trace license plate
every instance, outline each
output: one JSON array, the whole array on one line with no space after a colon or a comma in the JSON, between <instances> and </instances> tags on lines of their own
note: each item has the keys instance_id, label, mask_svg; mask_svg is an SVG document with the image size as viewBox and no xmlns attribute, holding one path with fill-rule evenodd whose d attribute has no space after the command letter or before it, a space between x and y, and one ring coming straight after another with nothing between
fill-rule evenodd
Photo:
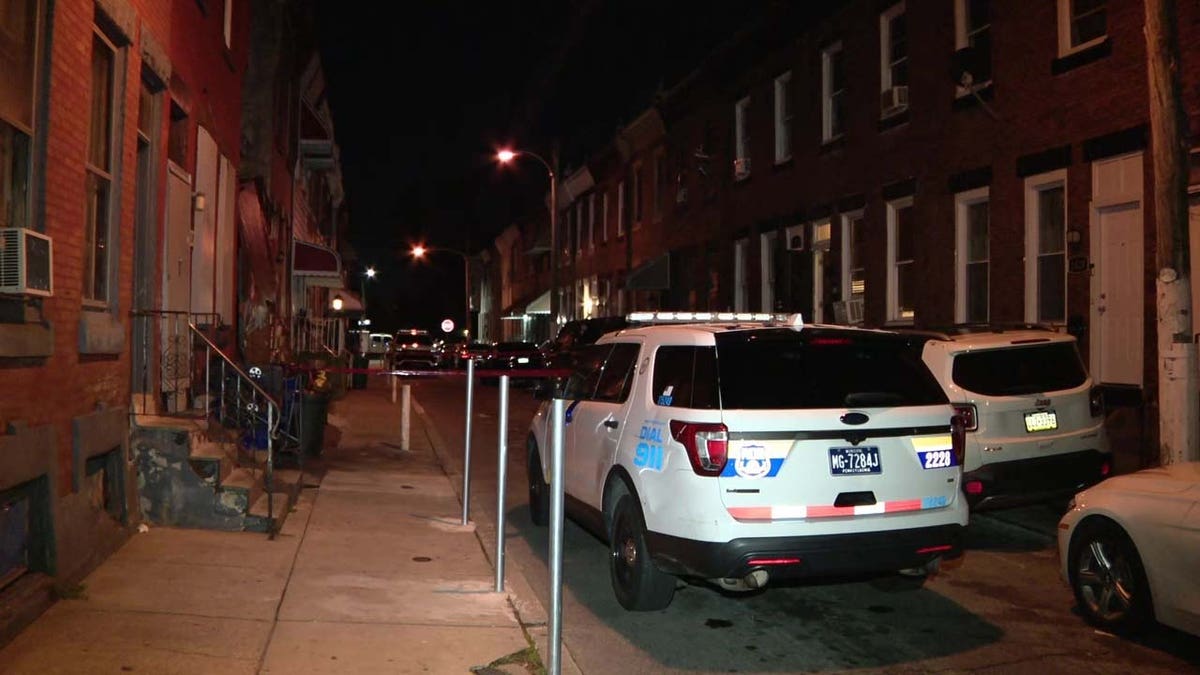
<instances>
[{"instance_id":1,"label":"license plate","mask_svg":"<svg viewBox=\"0 0 1200 675\"><path fill-rule=\"evenodd\" d=\"M521 364L525 364L529 363L529 358L527 357L520 357L517 359L517 363Z\"/></svg>"},{"instance_id":2,"label":"license plate","mask_svg":"<svg viewBox=\"0 0 1200 675\"><path fill-rule=\"evenodd\" d=\"M1041 411L1025 413L1024 418L1025 428L1029 433L1053 430L1058 429L1056 412L1052 410Z\"/></svg>"},{"instance_id":3,"label":"license plate","mask_svg":"<svg viewBox=\"0 0 1200 675\"><path fill-rule=\"evenodd\" d=\"M837 447L829 449L831 471L833 475L850 475L877 474L881 473L881 466L878 446L864 446L862 447Z\"/></svg>"}]
</instances>

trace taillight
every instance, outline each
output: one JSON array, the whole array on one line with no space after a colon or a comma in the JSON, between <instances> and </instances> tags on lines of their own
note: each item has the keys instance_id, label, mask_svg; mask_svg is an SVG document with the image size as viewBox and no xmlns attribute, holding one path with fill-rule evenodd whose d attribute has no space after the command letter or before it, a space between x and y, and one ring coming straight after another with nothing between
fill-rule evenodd
<instances>
[{"instance_id":1,"label":"taillight","mask_svg":"<svg viewBox=\"0 0 1200 675\"><path fill-rule=\"evenodd\" d=\"M684 446L693 469L696 474L704 476L718 476L723 470L727 461L728 439L727 427L720 423L694 423L672 420L670 426L672 437Z\"/></svg>"},{"instance_id":2,"label":"taillight","mask_svg":"<svg viewBox=\"0 0 1200 675\"><path fill-rule=\"evenodd\" d=\"M952 449L960 467L964 464L966 440L966 424L963 416L956 414L951 419L951 433Z\"/></svg>"},{"instance_id":3,"label":"taillight","mask_svg":"<svg viewBox=\"0 0 1200 675\"><path fill-rule=\"evenodd\" d=\"M1090 412L1092 417L1099 417L1103 415L1104 411L1104 399L1103 390L1099 387L1091 387L1089 398Z\"/></svg>"},{"instance_id":4,"label":"taillight","mask_svg":"<svg viewBox=\"0 0 1200 675\"><path fill-rule=\"evenodd\" d=\"M974 404L966 403L959 403L957 404L952 404L955 415L962 417L967 432L978 430L977 410Z\"/></svg>"}]
</instances>

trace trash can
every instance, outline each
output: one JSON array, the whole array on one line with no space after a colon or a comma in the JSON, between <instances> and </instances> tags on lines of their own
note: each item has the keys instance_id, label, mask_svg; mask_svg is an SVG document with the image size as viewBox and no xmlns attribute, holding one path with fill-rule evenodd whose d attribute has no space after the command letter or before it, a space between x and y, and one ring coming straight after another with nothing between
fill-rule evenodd
<instances>
[{"instance_id":1,"label":"trash can","mask_svg":"<svg viewBox=\"0 0 1200 675\"><path fill-rule=\"evenodd\" d=\"M366 370L369 366L369 357L365 354L355 354L353 358L352 366L354 370L352 377L352 389L365 389L367 386L367 381L368 375Z\"/></svg>"},{"instance_id":2,"label":"trash can","mask_svg":"<svg viewBox=\"0 0 1200 675\"><path fill-rule=\"evenodd\" d=\"M322 393L307 393L303 395L301 410L301 426L299 442L301 452L309 456L318 456L322 452L328 409L329 395Z\"/></svg>"}]
</instances>

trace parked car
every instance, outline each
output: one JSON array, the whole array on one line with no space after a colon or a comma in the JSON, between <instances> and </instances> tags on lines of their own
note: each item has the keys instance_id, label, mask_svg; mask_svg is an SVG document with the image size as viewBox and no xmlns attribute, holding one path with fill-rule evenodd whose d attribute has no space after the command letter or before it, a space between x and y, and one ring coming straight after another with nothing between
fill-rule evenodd
<instances>
[{"instance_id":1,"label":"parked car","mask_svg":"<svg viewBox=\"0 0 1200 675\"><path fill-rule=\"evenodd\" d=\"M388 364L391 369L434 369L438 367L439 361L433 347L434 340L428 331L419 329L403 329L395 332L388 351Z\"/></svg>"},{"instance_id":2,"label":"parked car","mask_svg":"<svg viewBox=\"0 0 1200 675\"><path fill-rule=\"evenodd\" d=\"M901 571L920 577L936 568L940 557L957 555L969 512L960 491L963 425L921 360L912 335L836 327L802 327L798 321L733 319L725 322L659 323L608 334L580 349L564 392L570 411L564 435L566 463L563 483L570 515L610 544L610 581L619 603L628 610L654 610L670 604L678 577L704 579L730 591L762 588L771 579ZM549 402L542 404L531 423L527 443L530 515L536 525L548 522Z\"/></svg>"},{"instance_id":3,"label":"parked car","mask_svg":"<svg viewBox=\"0 0 1200 675\"><path fill-rule=\"evenodd\" d=\"M1094 385L1080 357L1075 337L1039 326L1023 325L1009 328L998 326L957 326L941 332L926 332L922 358L968 426L963 487L973 511L1068 499L1079 490L1103 479L1112 469L1111 451L1104 423L1104 405L1101 390Z\"/></svg>"},{"instance_id":4,"label":"parked car","mask_svg":"<svg viewBox=\"0 0 1200 675\"><path fill-rule=\"evenodd\" d=\"M554 338L542 345L541 349L548 367L557 368L570 368L570 352L573 348L594 343L604 334L628 327L630 324L626 317L611 316L569 321L562 327Z\"/></svg>"},{"instance_id":5,"label":"parked car","mask_svg":"<svg viewBox=\"0 0 1200 675\"><path fill-rule=\"evenodd\" d=\"M1200 462L1187 462L1114 477L1079 493L1058 525L1058 547L1062 577L1072 588L1082 616L1092 625L1111 632L1133 633L1155 621L1200 637L1200 583L1196 580L1200 565Z\"/></svg>"},{"instance_id":6,"label":"parked car","mask_svg":"<svg viewBox=\"0 0 1200 675\"><path fill-rule=\"evenodd\" d=\"M511 371L514 379L519 378L520 372L544 368L545 363L542 354L534 343L522 341L511 341L507 342L498 342L492 345L491 349L478 367L489 370L500 370ZM488 383L494 383L497 379L494 375L483 379ZM523 383L527 380L523 378L519 380Z\"/></svg>"},{"instance_id":7,"label":"parked car","mask_svg":"<svg viewBox=\"0 0 1200 675\"><path fill-rule=\"evenodd\" d=\"M474 341L472 342L461 342L454 344L443 362L446 367L457 369L465 368L468 361L474 360L477 368L491 351L492 347L490 343Z\"/></svg>"}]
</instances>

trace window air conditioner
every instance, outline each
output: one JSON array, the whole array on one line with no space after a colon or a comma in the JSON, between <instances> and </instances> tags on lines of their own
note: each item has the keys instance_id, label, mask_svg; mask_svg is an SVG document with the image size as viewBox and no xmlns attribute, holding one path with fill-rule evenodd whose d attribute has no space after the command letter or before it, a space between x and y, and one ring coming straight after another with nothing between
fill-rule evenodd
<instances>
[{"instance_id":1,"label":"window air conditioner","mask_svg":"<svg viewBox=\"0 0 1200 675\"><path fill-rule=\"evenodd\" d=\"M834 323L842 325L850 325L861 324L864 322L863 309L863 302L862 298L855 298L845 301L836 301L833 303L834 315Z\"/></svg>"},{"instance_id":2,"label":"window air conditioner","mask_svg":"<svg viewBox=\"0 0 1200 675\"><path fill-rule=\"evenodd\" d=\"M787 251L803 251L805 248L805 225L795 225L785 229Z\"/></svg>"},{"instance_id":3,"label":"window air conditioner","mask_svg":"<svg viewBox=\"0 0 1200 675\"><path fill-rule=\"evenodd\" d=\"M905 111L908 107L908 86L900 85L886 89L881 92L881 108L882 112L885 117Z\"/></svg>"},{"instance_id":4,"label":"window air conditioner","mask_svg":"<svg viewBox=\"0 0 1200 675\"><path fill-rule=\"evenodd\" d=\"M747 157L734 159L734 174L735 180L741 180L746 178L750 175L751 167L751 160Z\"/></svg>"},{"instance_id":5,"label":"window air conditioner","mask_svg":"<svg viewBox=\"0 0 1200 675\"><path fill-rule=\"evenodd\" d=\"M0 228L0 293L33 296L49 297L53 294L52 263L52 239L40 233L23 228Z\"/></svg>"}]
</instances>

